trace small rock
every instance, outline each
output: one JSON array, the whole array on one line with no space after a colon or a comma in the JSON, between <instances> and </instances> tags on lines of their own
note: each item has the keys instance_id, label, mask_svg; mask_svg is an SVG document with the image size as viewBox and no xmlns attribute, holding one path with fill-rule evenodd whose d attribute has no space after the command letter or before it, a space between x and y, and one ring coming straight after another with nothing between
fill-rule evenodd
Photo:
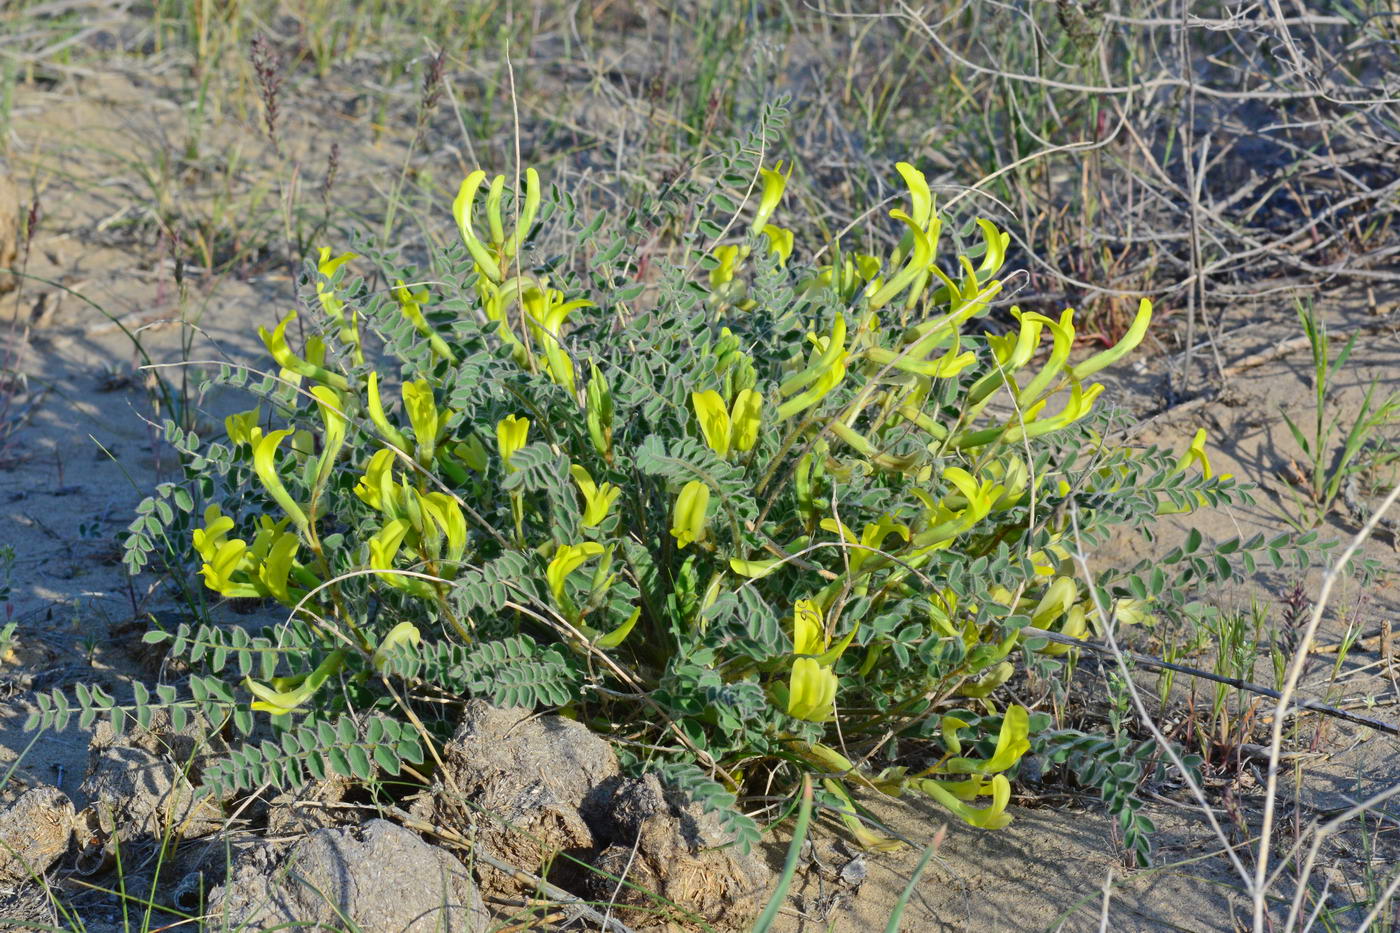
<instances>
[{"instance_id":1,"label":"small rock","mask_svg":"<svg viewBox=\"0 0 1400 933\"><path fill-rule=\"evenodd\" d=\"M658 916L657 911L668 901L705 920L714 930L746 930L764 903L773 883L772 872L762 860L735 847L713 814L704 813L697 804L676 805L666 794L655 774L625 781L612 797L599 830L609 844L592 863L604 873L589 873L585 879L586 895L621 907L624 921L640 930L690 929L681 918ZM619 886L613 878L622 877L630 884ZM646 896L648 891L665 900Z\"/></svg>"},{"instance_id":2,"label":"small rock","mask_svg":"<svg viewBox=\"0 0 1400 933\"><path fill-rule=\"evenodd\" d=\"M488 929L489 918L467 868L448 852L429 845L413 832L376 818L358 827L316 830L279 857L269 846L261 846L237 860L226 884L212 891L208 909L211 931L267 929L356 929L381 933L474 933Z\"/></svg>"},{"instance_id":3,"label":"small rock","mask_svg":"<svg viewBox=\"0 0 1400 933\"><path fill-rule=\"evenodd\" d=\"M107 721L99 721L89 748L89 767L80 791L92 800L92 808L103 832L124 841L141 837L163 838L167 831L178 838L194 838L217 831L222 826L224 814L218 803L196 787L210 751L207 723L193 717L185 729L175 730L166 711L155 712L149 729L136 728L118 736Z\"/></svg>"},{"instance_id":4,"label":"small rock","mask_svg":"<svg viewBox=\"0 0 1400 933\"><path fill-rule=\"evenodd\" d=\"M593 831L580 811L588 812L608 796L620 778L619 762L608 743L577 722L554 715L536 716L530 709L500 709L480 701L468 702L458 729L443 753L446 774L434 793L414 804L413 815L427 822L443 825L479 842L486 853L534 874L552 863L551 879L568 887L572 861L556 858L561 853L581 858L596 847ZM478 867L487 893L517 892L517 882L483 865Z\"/></svg>"},{"instance_id":5,"label":"small rock","mask_svg":"<svg viewBox=\"0 0 1400 933\"><path fill-rule=\"evenodd\" d=\"M868 866L863 853L850 847L842 837L822 836L816 839L809 837L803 844L803 864L808 865L818 877L844 887L858 890L868 878Z\"/></svg>"},{"instance_id":6,"label":"small rock","mask_svg":"<svg viewBox=\"0 0 1400 933\"><path fill-rule=\"evenodd\" d=\"M44 785L25 791L13 804L0 814L0 885L9 885L43 875L68 849L72 836L75 813L73 804L63 792L54 787Z\"/></svg>"},{"instance_id":7,"label":"small rock","mask_svg":"<svg viewBox=\"0 0 1400 933\"><path fill-rule=\"evenodd\" d=\"M863 856L855 855L841 869L838 876L841 883L849 887L859 888L868 878L868 866Z\"/></svg>"}]
</instances>

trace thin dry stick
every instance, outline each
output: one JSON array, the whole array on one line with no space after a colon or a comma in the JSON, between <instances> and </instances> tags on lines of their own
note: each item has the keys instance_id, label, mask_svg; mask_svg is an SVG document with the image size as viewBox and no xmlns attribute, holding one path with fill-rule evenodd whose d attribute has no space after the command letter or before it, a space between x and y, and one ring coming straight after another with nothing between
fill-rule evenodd
<instances>
[{"instance_id":1,"label":"thin dry stick","mask_svg":"<svg viewBox=\"0 0 1400 933\"><path fill-rule=\"evenodd\" d=\"M1386 649L1386 645L1389 640L1387 633L1390 623L1386 620L1382 625L1382 629L1374 633L1357 638L1349 645L1345 645L1348 649L1360 649L1364 651L1378 650L1382 655L1380 663L1384 663L1392 657L1393 652ZM1338 654L1344 646L1342 642L1315 646L1310 651L1314 654Z\"/></svg>"},{"instance_id":2,"label":"thin dry stick","mask_svg":"<svg viewBox=\"0 0 1400 933\"><path fill-rule=\"evenodd\" d=\"M495 933L524 933L540 929L559 922L565 920L569 914L565 912L555 912L540 918L527 920L505 927L499 928Z\"/></svg>"},{"instance_id":3,"label":"thin dry stick","mask_svg":"<svg viewBox=\"0 0 1400 933\"><path fill-rule=\"evenodd\" d=\"M627 877L631 870L638 852L642 834L638 832L627 861L618 879L612 894L609 899L604 917L606 921L611 920L614 908L618 899L627 883Z\"/></svg>"},{"instance_id":4,"label":"thin dry stick","mask_svg":"<svg viewBox=\"0 0 1400 933\"><path fill-rule=\"evenodd\" d=\"M903 16L918 25L943 54L965 68L984 75L1041 87L1099 95L1112 95L1119 96L1167 88L1187 87L1189 79L1176 77L1160 77L1126 85L1089 85L1046 78L1042 76L990 68L971 61L949 46L933 28L923 21L918 11L901 1L899 7ZM1389 104L1400 99L1394 96L1354 100L1331 97L1326 90L1308 88L1295 91L1267 91L1257 88L1248 88L1241 90L1225 90L1200 84L1195 91L1204 96L1226 99L1264 101L1303 100L1313 98L1321 98L1335 103L1353 106Z\"/></svg>"},{"instance_id":5,"label":"thin dry stick","mask_svg":"<svg viewBox=\"0 0 1400 933\"><path fill-rule=\"evenodd\" d=\"M1314 832L1312 844L1299 877L1285 930L1294 930L1306 889L1305 882L1310 877L1323 841L1340 827L1355 817L1372 809L1400 793L1400 784L1396 784L1351 807L1321 826ZM1286 863L1280 866L1269 880L1271 886L1285 868ZM1298 845L1296 844L1290 852L1290 856L1297 851Z\"/></svg>"},{"instance_id":6,"label":"thin dry stick","mask_svg":"<svg viewBox=\"0 0 1400 933\"><path fill-rule=\"evenodd\" d=\"M1383 515L1400 497L1400 484L1397 484L1375 510L1370 518L1325 575L1311 616L1294 655L1276 708L1270 742L1270 755L1266 786L1263 819L1252 890L1253 908L1252 920L1254 933L1265 933L1268 867L1277 793L1279 756L1281 751L1283 724L1286 712L1301 676L1332 590L1353 556L1378 525Z\"/></svg>"},{"instance_id":7,"label":"thin dry stick","mask_svg":"<svg viewBox=\"0 0 1400 933\"><path fill-rule=\"evenodd\" d=\"M1227 19L1211 19L1193 15L1188 16L1187 25L1210 30L1225 30L1249 25L1250 21L1242 8L1240 13ZM1181 24L1178 18L1149 17L1136 17L1110 13L1104 15L1105 21L1140 27L1172 27ZM1354 24L1352 19L1345 17L1308 14L1299 17L1285 18L1279 21L1280 25L1305 25L1350 26Z\"/></svg>"},{"instance_id":8,"label":"thin dry stick","mask_svg":"<svg viewBox=\"0 0 1400 933\"><path fill-rule=\"evenodd\" d=\"M1193 149L1194 143L1196 92L1195 70L1190 59L1189 32L1186 23L1189 11L1189 0L1181 0L1182 27L1174 33L1179 49L1181 69L1188 79L1186 111L1184 126L1183 161L1186 174L1186 188L1189 194L1188 205L1190 264L1192 272L1192 285L1187 294L1186 346L1180 385L1172 394L1179 398L1192 379L1192 366L1197 314L1204 315L1204 303L1200 300L1204 295L1201 246L1200 185ZM1208 135L1202 149L1202 163L1209 143Z\"/></svg>"},{"instance_id":9,"label":"thin dry stick","mask_svg":"<svg viewBox=\"0 0 1400 933\"><path fill-rule=\"evenodd\" d=\"M1107 933L1109 926L1109 910L1110 906L1113 877L1113 871L1111 867L1107 873L1103 886L1103 898L1101 912L1099 929L1100 933Z\"/></svg>"},{"instance_id":10,"label":"thin dry stick","mask_svg":"<svg viewBox=\"0 0 1400 933\"><path fill-rule=\"evenodd\" d=\"M1253 893L1254 882L1220 825L1200 785L1195 779L1172 744L1161 731L1148 712L1127 664L1127 658L1117 644L1114 634L1114 620L1111 613L1102 604L1083 550L1079 529L1077 508L1071 499L1069 514L1074 538L1073 559L1087 587L1100 618L1105 620L1105 634L1110 652L1117 662L1123 678L1123 682L1138 716L1164 754L1178 770L1187 786L1228 855L1233 866L1247 888Z\"/></svg>"},{"instance_id":11,"label":"thin dry stick","mask_svg":"<svg viewBox=\"0 0 1400 933\"><path fill-rule=\"evenodd\" d=\"M520 236L520 244L513 259L517 274L514 279L516 303L519 311L518 327L520 333L529 334L526 305L524 298L525 277L519 274L522 263L525 236L529 231L519 231L521 203L521 173L520 110L510 49L510 43L508 35L504 43L504 58L508 78L509 94L512 106L514 154L515 158L515 179L514 183L516 235ZM527 355L530 371L535 372L537 367L535 354L530 351ZM504 267L501 275L506 274Z\"/></svg>"},{"instance_id":12,"label":"thin dry stick","mask_svg":"<svg viewBox=\"0 0 1400 933\"><path fill-rule=\"evenodd\" d=\"M575 910L583 917L599 925L600 929L616 933L635 933L628 926L618 920L605 917L581 899L535 875L511 865L485 852L470 840L445 827L435 825L416 819L400 808L391 806L384 809L406 828L436 836L471 853L472 857L541 892L563 905Z\"/></svg>"},{"instance_id":13,"label":"thin dry stick","mask_svg":"<svg viewBox=\"0 0 1400 933\"><path fill-rule=\"evenodd\" d=\"M480 162L478 158L469 132L462 117L461 110L454 92L450 75L444 75L443 86L465 145L470 165L479 166Z\"/></svg>"},{"instance_id":14,"label":"thin dry stick","mask_svg":"<svg viewBox=\"0 0 1400 933\"><path fill-rule=\"evenodd\" d=\"M1039 630L1025 634L1027 638L1042 637L1059 644L1090 650L1099 654L1111 656L1119 654L1137 664L1156 669L1174 671L1236 688L1277 700L1282 697L1279 692L1265 686L1191 667L1099 643L1078 639L1055 632ZM1396 736L1400 736L1400 727L1373 718L1355 714L1343 709L1304 698L1295 702L1298 708L1331 716Z\"/></svg>"}]
</instances>

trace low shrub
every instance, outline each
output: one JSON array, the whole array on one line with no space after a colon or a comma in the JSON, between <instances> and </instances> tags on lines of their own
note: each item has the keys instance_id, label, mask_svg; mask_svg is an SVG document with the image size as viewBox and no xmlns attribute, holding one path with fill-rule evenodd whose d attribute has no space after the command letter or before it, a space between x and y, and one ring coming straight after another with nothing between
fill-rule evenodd
<instances>
[{"instance_id":1,"label":"low shrub","mask_svg":"<svg viewBox=\"0 0 1400 933\"><path fill-rule=\"evenodd\" d=\"M1234 542L1203 554L1198 533L1160 562L1102 569L1085 582L1070 558L1118 529L1150 537L1160 515L1247 497L1233 478L1212 475L1199 437L1184 454L1118 445L1093 377L1140 345L1152 317L1145 300L1121 343L1074 363L1075 314L993 313L1008 236L986 219L952 231L917 168L898 164L908 202L890 213L903 232L883 256L851 251L838 239L809 254L776 222L787 176L737 147L712 183L678 182L645 213L583 221L571 198L526 169L520 192L506 176L471 173L451 206L461 242L432 253L427 273L361 244L358 255L322 253L308 283L307 309L260 333L276 373L226 366L212 381L248 387L259 404L228 419L212 443L170 424L166 437L185 454L187 482L162 485L133 522L126 559L134 572L153 558L199 571L207 588L228 599L276 601L289 610L284 623L260 632L203 623L148 634L191 664L186 693L166 683L122 706L97 688L46 695L32 725L101 714L144 720L159 705L182 717L193 707L250 735L264 713L275 731L207 767L203 781L225 792L324 776L422 773L464 698L556 709L612 739L630 769L656 770L722 816L746 846L760 831L735 798L820 777L826 802L868 847L893 846L859 819L852 792L927 795L974 827L1005 826L1011 777L1035 738L1055 734L1048 715L1028 709L1017 672L1058 666L1076 638L1178 612L1197 587L1254 570L1253 553L1285 542ZM940 266L940 242L972 234L981 242ZM1130 837L1150 828L1118 798ZM667 260L656 259L659 230L673 238Z\"/></svg>"}]
</instances>

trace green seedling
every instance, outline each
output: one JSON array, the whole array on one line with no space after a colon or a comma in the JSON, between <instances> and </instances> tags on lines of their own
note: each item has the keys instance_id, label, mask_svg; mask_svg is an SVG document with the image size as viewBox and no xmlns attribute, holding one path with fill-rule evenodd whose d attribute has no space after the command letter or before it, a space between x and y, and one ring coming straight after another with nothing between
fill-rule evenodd
<instances>
[{"instance_id":1,"label":"green seedling","mask_svg":"<svg viewBox=\"0 0 1400 933\"><path fill-rule=\"evenodd\" d=\"M1366 389L1360 407L1343 437L1340 449L1334 449L1333 441L1339 422L1330 398L1336 377L1350 358L1358 336L1352 334L1334 359L1331 354L1331 342L1325 323L1312 304L1300 301L1295 309L1308 341L1313 365L1313 405L1311 430L1308 434L1284 411L1282 415L1292 436L1306 459L1303 511L1309 515L1308 523L1317 524L1330 514L1347 481L1374 468L1373 459L1365 456L1368 446L1385 429L1400 422L1400 391L1377 400L1375 380Z\"/></svg>"}]
</instances>

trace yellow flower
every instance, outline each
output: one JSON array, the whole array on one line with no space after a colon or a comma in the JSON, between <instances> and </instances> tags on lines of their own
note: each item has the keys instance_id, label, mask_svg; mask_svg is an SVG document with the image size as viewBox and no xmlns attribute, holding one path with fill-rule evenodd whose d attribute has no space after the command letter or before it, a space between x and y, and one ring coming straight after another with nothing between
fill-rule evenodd
<instances>
[{"instance_id":1,"label":"yellow flower","mask_svg":"<svg viewBox=\"0 0 1400 933\"><path fill-rule=\"evenodd\" d=\"M353 490L354 494L369 506L377 510L390 511L394 501L394 483L392 468L396 454L390 449L381 449L373 455L367 465L365 473L357 483Z\"/></svg>"},{"instance_id":2,"label":"yellow flower","mask_svg":"<svg viewBox=\"0 0 1400 933\"><path fill-rule=\"evenodd\" d=\"M449 409L440 410L436 407L431 384L424 380L417 380L402 384L401 393L405 411L413 428L420 462L426 465L432 461L439 436L445 430L447 423L454 413Z\"/></svg>"},{"instance_id":3,"label":"yellow flower","mask_svg":"<svg viewBox=\"0 0 1400 933\"><path fill-rule=\"evenodd\" d=\"M505 418L498 422L496 429L499 451L508 471L512 471L511 462L513 455L526 445L530 423L528 419L512 415Z\"/></svg>"},{"instance_id":4,"label":"yellow flower","mask_svg":"<svg viewBox=\"0 0 1400 933\"><path fill-rule=\"evenodd\" d=\"M1134 319L1128 330L1117 344L1083 361L1070 371L1077 380L1082 380L1114 363L1137 347L1144 338L1152 317L1153 305L1146 299L1142 299Z\"/></svg>"},{"instance_id":5,"label":"yellow flower","mask_svg":"<svg viewBox=\"0 0 1400 933\"><path fill-rule=\"evenodd\" d=\"M1044 629L1069 611L1078 597L1078 588L1074 579L1061 575L1049 586L1031 614L1031 625L1036 628Z\"/></svg>"},{"instance_id":6,"label":"yellow flower","mask_svg":"<svg viewBox=\"0 0 1400 933\"><path fill-rule=\"evenodd\" d=\"M800 599L794 604L793 637L795 658L788 685L787 711L792 717L814 722L823 722L832 718L839 679L832 668L856 635L855 627L835 646L830 649L821 613L814 600Z\"/></svg>"},{"instance_id":7,"label":"yellow flower","mask_svg":"<svg viewBox=\"0 0 1400 933\"><path fill-rule=\"evenodd\" d=\"M348 390L349 382L343 375L325 369L321 362L315 359L319 352L313 352L313 338L307 342L308 358L304 359L295 355L288 345L285 332L289 323L297 318L296 311L290 311L283 317L274 330L269 332L265 327L258 327L258 333L268 351L287 374L311 378L340 391Z\"/></svg>"},{"instance_id":8,"label":"yellow flower","mask_svg":"<svg viewBox=\"0 0 1400 933\"><path fill-rule=\"evenodd\" d=\"M338 321L342 318L344 303L334 296L334 292L328 287L329 281L340 267L357 256L353 253L347 252L332 258L330 247L319 247L319 258L317 270L324 280L316 283L317 296L325 312Z\"/></svg>"},{"instance_id":9,"label":"yellow flower","mask_svg":"<svg viewBox=\"0 0 1400 933\"><path fill-rule=\"evenodd\" d=\"M1206 428L1199 428L1195 433L1187 449L1179 460L1176 466L1176 472L1183 472L1193 463L1199 465L1204 478L1209 479L1214 475L1205 448L1205 443L1207 436Z\"/></svg>"},{"instance_id":10,"label":"yellow flower","mask_svg":"<svg viewBox=\"0 0 1400 933\"><path fill-rule=\"evenodd\" d=\"M809 333L808 338L814 346L805 368L788 379L779 388L779 394L788 399L778 408L777 417L781 422L812 406L840 383L846 372L845 362L849 355L845 345L847 331L844 316L839 313L835 316L830 334L821 336Z\"/></svg>"},{"instance_id":11,"label":"yellow flower","mask_svg":"<svg viewBox=\"0 0 1400 933\"><path fill-rule=\"evenodd\" d=\"M523 304L529 318L528 322L533 338L540 343L544 352L546 368L554 381L572 394L575 390L575 375L573 361L566 351L563 341L563 328L567 318L572 312L581 308L594 306L593 302L586 299L565 300L562 292L542 285L539 289L532 287L524 291Z\"/></svg>"},{"instance_id":12,"label":"yellow flower","mask_svg":"<svg viewBox=\"0 0 1400 933\"><path fill-rule=\"evenodd\" d=\"M677 540L679 548L684 548L691 543L703 540L706 533L706 513L710 496L709 486L700 481L690 481L682 488L674 507L671 533Z\"/></svg>"},{"instance_id":13,"label":"yellow flower","mask_svg":"<svg viewBox=\"0 0 1400 933\"><path fill-rule=\"evenodd\" d=\"M790 165L786 174L782 172L783 165L780 160L773 169L760 168L762 187L759 204L751 229L754 234L763 232L783 195L787 181L793 171Z\"/></svg>"},{"instance_id":14,"label":"yellow flower","mask_svg":"<svg viewBox=\"0 0 1400 933\"><path fill-rule=\"evenodd\" d=\"M225 517L219 517L205 529L196 529L194 533L194 545L204 559L201 570L207 588L228 597L251 597L260 595L251 584L233 582L233 574L244 568L248 548L245 541L237 538L227 539L226 534L232 527L232 520ZM218 506L210 506L210 510L217 511ZM210 514L206 510L206 521Z\"/></svg>"},{"instance_id":15,"label":"yellow flower","mask_svg":"<svg viewBox=\"0 0 1400 933\"><path fill-rule=\"evenodd\" d=\"M795 718L815 722L823 722L832 718L838 679L832 670L819 664L814 658L804 658L795 659L790 680L787 713Z\"/></svg>"},{"instance_id":16,"label":"yellow flower","mask_svg":"<svg viewBox=\"0 0 1400 933\"><path fill-rule=\"evenodd\" d=\"M731 420L722 398L714 389L701 392L692 392L692 401L701 429L707 443L715 453L722 457L727 456L730 446Z\"/></svg>"},{"instance_id":17,"label":"yellow flower","mask_svg":"<svg viewBox=\"0 0 1400 933\"><path fill-rule=\"evenodd\" d=\"M375 671L382 671L387 663L393 651L405 644L416 647L421 644L421 634L418 628L408 621L404 621L397 624L383 639L373 653L370 663Z\"/></svg>"},{"instance_id":18,"label":"yellow flower","mask_svg":"<svg viewBox=\"0 0 1400 933\"><path fill-rule=\"evenodd\" d=\"M308 525L307 515L292 498L278 476L274 456L280 442L294 433L290 430L278 430L263 436L254 447L253 459L255 472L269 493L298 528L304 531Z\"/></svg>"},{"instance_id":19,"label":"yellow flower","mask_svg":"<svg viewBox=\"0 0 1400 933\"><path fill-rule=\"evenodd\" d=\"M247 411L230 415L225 418L226 433L231 443L237 445L246 443L252 445L262 438L262 430L258 423L261 417L261 411L260 406Z\"/></svg>"},{"instance_id":20,"label":"yellow flower","mask_svg":"<svg viewBox=\"0 0 1400 933\"><path fill-rule=\"evenodd\" d=\"M732 408L727 410L721 395L713 390L692 393L692 403L707 445L721 457L727 456L731 450L749 451L756 442L761 422L763 400L761 394L750 388L744 388L736 394Z\"/></svg>"},{"instance_id":21,"label":"yellow flower","mask_svg":"<svg viewBox=\"0 0 1400 933\"><path fill-rule=\"evenodd\" d=\"M595 527L606 517L613 503L621 492L615 484L605 483L600 487L596 485L586 468L576 464L571 466L571 474L585 499L585 506L582 524L585 528Z\"/></svg>"},{"instance_id":22,"label":"yellow flower","mask_svg":"<svg viewBox=\"0 0 1400 933\"><path fill-rule=\"evenodd\" d=\"M795 653L801 655L817 655L823 650L825 643L824 627L820 613L812 599L798 599L794 607L794 627L793 636Z\"/></svg>"},{"instance_id":23,"label":"yellow flower","mask_svg":"<svg viewBox=\"0 0 1400 933\"><path fill-rule=\"evenodd\" d=\"M1220 474L1217 478L1209 461L1205 448L1207 434L1203 427L1196 431L1187 449L1177 462L1174 472L1182 473L1188 470L1193 464L1199 466L1204 479L1210 479L1214 477L1221 481L1229 480L1232 474ZM1192 511L1196 507L1210 505L1210 501L1201 490L1191 494L1196 502L1196 506L1187 504L1178 506L1167 503L1159 505L1157 514L1174 514Z\"/></svg>"},{"instance_id":24,"label":"yellow flower","mask_svg":"<svg viewBox=\"0 0 1400 933\"><path fill-rule=\"evenodd\" d=\"M712 288L718 290L729 283L734 279L739 262L746 258L743 250L738 245L730 244L717 247L714 252L714 256L718 261L718 265L709 272L709 281Z\"/></svg>"},{"instance_id":25,"label":"yellow flower","mask_svg":"<svg viewBox=\"0 0 1400 933\"><path fill-rule=\"evenodd\" d=\"M597 542L584 542L577 545L561 545L547 568L546 575L551 592L558 604L563 605L565 593L564 587L566 578L590 558L603 553L605 548Z\"/></svg>"},{"instance_id":26,"label":"yellow flower","mask_svg":"<svg viewBox=\"0 0 1400 933\"><path fill-rule=\"evenodd\" d=\"M244 685L258 699L250 704L251 709L277 715L284 715L294 712L313 696L328 678L339 672L344 665L346 651L338 650L333 652L310 674L274 679L269 687L245 677Z\"/></svg>"},{"instance_id":27,"label":"yellow flower","mask_svg":"<svg viewBox=\"0 0 1400 933\"><path fill-rule=\"evenodd\" d=\"M768 224L762 229L762 233L768 238L770 252L778 257L780 265L785 265L792 253L795 245L795 235L791 229L782 228L772 224Z\"/></svg>"},{"instance_id":28,"label":"yellow flower","mask_svg":"<svg viewBox=\"0 0 1400 933\"><path fill-rule=\"evenodd\" d=\"M751 449L756 442L761 424L763 399L759 393L752 389L743 389L736 395L730 415L731 427L731 442L736 450L745 452Z\"/></svg>"}]
</instances>

